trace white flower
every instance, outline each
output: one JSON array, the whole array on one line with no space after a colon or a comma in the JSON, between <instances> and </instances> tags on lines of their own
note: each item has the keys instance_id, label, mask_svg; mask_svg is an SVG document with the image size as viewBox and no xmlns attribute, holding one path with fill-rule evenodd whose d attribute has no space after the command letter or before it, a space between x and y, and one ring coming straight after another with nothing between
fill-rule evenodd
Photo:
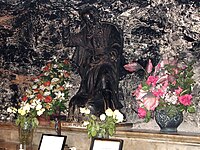
<instances>
[{"instance_id":1,"label":"white flower","mask_svg":"<svg viewBox=\"0 0 200 150\"><path fill-rule=\"evenodd\" d=\"M66 83L62 86L65 86L63 87L67 89L68 88L72 87L73 85L68 82L63 82Z\"/></svg>"},{"instance_id":2,"label":"white flower","mask_svg":"<svg viewBox=\"0 0 200 150\"><path fill-rule=\"evenodd\" d=\"M80 107L80 112L84 114L85 112L85 108Z\"/></svg>"},{"instance_id":3,"label":"white flower","mask_svg":"<svg viewBox=\"0 0 200 150\"><path fill-rule=\"evenodd\" d=\"M28 97L31 99L32 99L36 96L32 94Z\"/></svg>"},{"instance_id":4,"label":"white flower","mask_svg":"<svg viewBox=\"0 0 200 150\"><path fill-rule=\"evenodd\" d=\"M30 108L34 109L36 106L36 101L35 98L31 104L30 103Z\"/></svg>"},{"instance_id":5,"label":"white flower","mask_svg":"<svg viewBox=\"0 0 200 150\"><path fill-rule=\"evenodd\" d=\"M7 110L8 113L16 113L17 111L17 109L13 107L8 107Z\"/></svg>"},{"instance_id":6,"label":"white flower","mask_svg":"<svg viewBox=\"0 0 200 150\"><path fill-rule=\"evenodd\" d=\"M43 107L42 109L38 110L37 113L38 116L41 116L45 110Z\"/></svg>"},{"instance_id":7,"label":"white flower","mask_svg":"<svg viewBox=\"0 0 200 150\"><path fill-rule=\"evenodd\" d=\"M49 72L45 72L44 75L47 76L49 75Z\"/></svg>"},{"instance_id":8,"label":"white flower","mask_svg":"<svg viewBox=\"0 0 200 150\"><path fill-rule=\"evenodd\" d=\"M173 104L176 104L178 100L178 97L175 95L170 94L166 94L165 100L167 100L165 101ZM175 94L174 92L173 94Z\"/></svg>"},{"instance_id":9,"label":"white flower","mask_svg":"<svg viewBox=\"0 0 200 150\"><path fill-rule=\"evenodd\" d=\"M37 78L33 80L35 81L33 82L37 82L41 81Z\"/></svg>"},{"instance_id":10,"label":"white flower","mask_svg":"<svg viewBox=\"0 0 200 150\"><path fill-rule=\"evenodd\" d=\"M32 95L32 90L31 92L28 88L26 91L26 93L30 95L31 93Z\"/></svg>"},{"instance_id":11,"label":"white flower","mask_svg":"<svg viewBox=\"0 0 200 150\"><path fill-rule=\"evenodd\" d=\"M54 78L50 81L53 83L55 83L59 81L61 79L58 78Z\"/></svg>"},{"instance_id":12,"label":"white flower","mask_svg":"<svg viewBox=\"0 0 200 150\"><path fill-rule=\"evenodd\" d=\"M29 112L30 110L30 104L28 103L26 103L23 108L24 111Z\"/></svg>"},{"instance_id":13,"label":"white flower","mask_svg":"<svg viewBox=\"0 0 200 150\"><path fill-rule=\"evenodd\" d=\"M85 115L86 113L87 115L90 114L90 109L87 108L85 111Z\"/></svg>"},{"instance_id":14,"label":"white flower","mask_svg":"<svg viewBox=\"0 0 200 150\"><path fill-rule=\"evenodd\" d=\"M45 86L43 85L41 85L40 88L43 92L45 90Z\"/></svg>"},{"instance_id":15,"label":"white flower","mask_svg":"<svg viewBox=\"0 0 200 150\"><path fill-rule=\"evenodd\" d=\"M121 114L119 110L115 110L114 112L114 116L113 114L114 118L118 119L117 120L117 123L122 122L124 118L124 117L122 113Z\"/></svg>"},{"instance_id":16,"label":"white flower","mask_svg":"<svg viewBox=\"0 0 200 150\"><path fill-rule=\"evenodd\" d=\"M41 110L42 109L42 105L40 103L36 106L36 110Z\"/></svg>"},{"instance_id":17,"label":"white flower","mask_svg":"<svg viewBox=\"0 0 200 150\"><path fill-rule=\"evenodd\" d=\"M53 68L57 68L58 66L59 65L55 64L54 63Z\"/></svg>"},{"instance_id":18,"label":"white flower","mask_svg":"<svg viewBox=\"0 0 200 150\"><path fill-rule=\"evenodd\" d=\"M90 109L83 107L85 108L80 107L80 112L84 114L90 114Z\"/></svg>"},{"instance_id":19,"label":"white flower","mask_svg":"<svg viewBox=\"0 0 200 150\"><path fill-rule=\"evenodd\" d=\"M45 91L43 95L46 96L50 95L51 93L47 91L46 92Z\"/></svg>"},{"instance_id":20,"label":"white flower","mask_svg":"<svg viewBox=\"0 0 200 150\"><path fill-rule=\"evenodd\" d=\"M101 114L100 116L100 120L103 121L106 119L106 115L105 114Z\"/></svg>"},{"instance_id":21,"label":"white flower","mask_svg":"<svg viewBox=\"0 0 200 150\"><path fill-rule=\"evenodd\" d=\"M105 112L107 116L113 116L113 112L109 107Z\"/></svg>"},{"instance_id":22,"label":"white flower","mask_svg":"<svg viewBox=\"0 0 200 150\"><path fill-rule=\"evenodd\" d=\"M37 89L37 85L33 85L32 88L33 89Z\"/></svg>"},{"instance_id":23,"label":"white flower","mask_svg":"<svg viewBox=\"0 0 200 150\"><path fill-rule=\"evenodd\" d=\"M84 121L83 124L83 126L86 126L90 123L88 121Z\"/></svg>"},{"instance_id":24,"label":"white flower","mask_svg":"<svg viewBox=\"0 0 200 150\"><path fill-rule=\"evenodd\" d=\"M55 93L56 97L56 99L63 98L64 98L65 93L60 92L62 91L57 91L59 92Z\"/></svg>"}]
</instances>

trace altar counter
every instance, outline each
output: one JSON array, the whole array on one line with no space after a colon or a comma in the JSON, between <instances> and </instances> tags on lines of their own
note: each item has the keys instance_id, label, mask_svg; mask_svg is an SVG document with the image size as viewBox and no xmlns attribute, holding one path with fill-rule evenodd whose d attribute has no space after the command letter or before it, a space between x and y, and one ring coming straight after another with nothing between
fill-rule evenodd
<instances>
[{"instance_id":1,"label":"altar counter","mask_svg":"<svg viewBox=\"0 0 200 150\"><path fill-rule=\"evenodd\" d=\"M185 132L178 132L175 134L165 134L158 131L143 130L141 129L136 130L131 128L131 125L127 125L123 126L118 126L116 134L111 138L124 140L123 150L190 150L188 149L196 150L200 150L200 134L191 133ZM67 136L66 144L70 147L76 147L77 150L89 150L91 139L89 139L87 133L86 129L75 124L71 125L68 123L62 123L62 134ZM0 141L3 140L9 142L18 143L18 128L12 123L0 123ZM42 133L56 134L53 123L49 126L40 126L36 129L34 133L33 144L34 146L38 146L41 138Z\"/></svg>"}]
</instances>

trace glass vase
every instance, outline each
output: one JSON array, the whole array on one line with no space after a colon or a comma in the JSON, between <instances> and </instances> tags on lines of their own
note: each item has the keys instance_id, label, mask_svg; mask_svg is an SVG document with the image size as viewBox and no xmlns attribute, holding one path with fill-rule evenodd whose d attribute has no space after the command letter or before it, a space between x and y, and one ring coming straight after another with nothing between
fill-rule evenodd
<instances>
[{"instance_id":1,"label":"glass vase","mask_svg":"<svg viewBox=\"0 0 200 150\"><path fill-rule=\"evenodd\" d=\"M34 130L32 126L31 122L29 122L25 121L24 124L20 124L18 129L19 133L19 138L20 146L21 144L24 148L24 150L30 150L32 149L32 145L33 135Z\"/></svg>"}]
</instances>

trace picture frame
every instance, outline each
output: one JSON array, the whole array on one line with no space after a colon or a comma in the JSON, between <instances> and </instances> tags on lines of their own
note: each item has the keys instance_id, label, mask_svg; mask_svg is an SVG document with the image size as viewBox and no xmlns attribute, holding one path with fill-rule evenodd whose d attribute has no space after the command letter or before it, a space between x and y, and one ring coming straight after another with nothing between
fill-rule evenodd
<instances>
[{"instance_id":1,"label":"picture frame","mask_svg":"<svg viewBox=\"0 0 200 150\"><path fill-rule=\"evenodd\" d=\"M98 138L93 138L91 142L90 149L91 150L122 150L123 146L123 140L121 139L114 139Z\"/></svg>"},{"instance_id":2,"label":"picture frame","mask_svg":"<svg viewBox=\"0 0 200 150\"><path fill-rule=\"evenodd\" d=\"M62 135L46 134L42 134L42 135L39 145L38 150L64 150L65 144L67 137L68 136Z\"/></svg>"}]
</instances>

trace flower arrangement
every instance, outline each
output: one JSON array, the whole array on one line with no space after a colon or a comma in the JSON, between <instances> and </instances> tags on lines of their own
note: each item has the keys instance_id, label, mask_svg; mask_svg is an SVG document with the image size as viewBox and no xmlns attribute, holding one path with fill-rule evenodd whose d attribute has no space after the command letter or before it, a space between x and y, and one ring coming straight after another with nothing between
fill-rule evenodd
<instances>
[{"instance_id":1,"label":"flower arrangement","mask_svg":"<svg viewBox=\"0 0 200 150\"><path fill-rule=\"evenodd\" d=\"M29 87L27 89L21 98L18 109L14 108L8 108L8 112L15 113L17 113L17 117L16 124L18 125L22 125L23 127L24 122L27 121L27 117L29 122L31 122L33 126L37 126L38 122L37 117L42 115L43 114L48 116L53 114L57 111L64 111L66 108L65 103L67 102L69 93L68 90L71 85L69 84L70 74L70 64L66 59L62 62L58 62L57 59L52 60L54 61L48 62L46 66L42 67L41 73L38 77L34 78L33 79L33 84Z\"/></svg>"},{"instance_id":2,"label":"flower arrangement","mask_svg":"<svg viewBox=\"0 0 200 150\"><path fill-rule=\"evenodd\" d=\"M123 114L118 110L115 110L113 111L109 108L102 114L98 117L90 113L90 110L87 108L80 108L80 112L85 116L85 121L84 119L83 125L87 127L88 135L90 137L94 137L98 136L104 138L108 137L109 136L113 136L113 135L116 131L116 124L122 122L124 117L123 118Z\"/></svg>"},{"instance_id":3,"label":"flower arrangement","mask_svg":"<svg viewBox=\"0 0 200 150\"><path fill-rule=\"evenodd\" d=\"M173 59L172 60L164 59L153 68L151 60L149 60L146 70L139 64L135 62L125 65L124 68L129 71L132 72L136 71L140 69L144 70L146 73L145 79L142 82L133 93L138 105L138 110L137 110L139 118L144 118L147 123L150 119L154 117L154 112L158 109L167 108L169 116L173 116L177 109L181 112L185 111L191 113L195 112L195 108L192 102L192 86L194 85L194 81L192 78L193 74L192 67L193 61L188 64L184 62L180 63L179 64L177 60Z\"/></svg>"}]
</instances>

